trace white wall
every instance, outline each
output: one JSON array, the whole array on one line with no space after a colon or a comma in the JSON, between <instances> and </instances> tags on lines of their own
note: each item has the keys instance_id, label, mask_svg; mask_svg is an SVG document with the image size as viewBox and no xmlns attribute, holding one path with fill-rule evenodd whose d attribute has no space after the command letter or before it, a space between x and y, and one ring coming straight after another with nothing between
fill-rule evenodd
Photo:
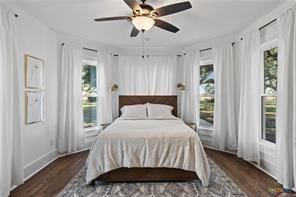
<instances>
[{"instance_id":1,"label":"white wall","mask_svg":"<svg viewBox=\"0 0 296 197\"><path fill-rule=\"evenodd\" d=\"M50 161L56 157L56 146L57 124L57 75L58 77L57 68L57 43L56 34L51 30L26 13L19 9L17 3L12 3L6 5L20 16L16 19L16 33L18 42L19 56L19 70L21 78L21 83L23 84L22 91L22 111L21 115L22 119L23 141L23 145L25 178L26 178L34 173ZM31 125L25 125L25 91L24 78L25 74L24 63L24 55L27 54L43 59L45 63L45 122L36 123Z\"/></svg>"}]
</instances>

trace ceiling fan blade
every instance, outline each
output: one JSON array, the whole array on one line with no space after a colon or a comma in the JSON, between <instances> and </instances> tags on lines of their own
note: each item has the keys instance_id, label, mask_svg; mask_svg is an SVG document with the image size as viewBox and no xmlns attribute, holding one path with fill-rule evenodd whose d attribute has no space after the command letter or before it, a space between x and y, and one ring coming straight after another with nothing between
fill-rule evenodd
<instances>
[{"instance_id":1,"label":"ceiling fan blade","mask_svg":"<svg viewBox=\"0 0 296 197\"><path fill-rule=\"evenodd\" d=\"M118 16L116 17L111 17L101 18L93 19L97 22L106 21L121 20L127 20L131 18L127 16Z\"/></svg>"},{"instance_id":2,"label":"ceiling fan blade","mask_svg":"<svg viewBox=\"0 0 296 197\"><path fill-rule=\"evenodd\" d=\"M138 2L135 0L124 0L125 3L133 10L137 10L142 11L142 9Z\"/></svg>"},{"instance_id":3,"label":"ceiling fan blade","mask_svg":"<svg viewBox=\"0 0 296 197\"><path fill-rule=\"evenodd\" d=\"M179 28L178 28L173 25L169 23L159 19L155 19L155 26L156 26L162 29L175 33L179 31Z\"/></svg>"},{"instance_id":4,"label":"ceiling fan blade","mask_svg":"<svg viewBox=\"0 0 296 197\"><path fill-rule=\"evenodd\" d=\"M190 2L188 0L187 2L183 2L169 5L155 9L154 11L159 14L158 15L159 17L172 14L186 10L192 8L192 6Z\"/></svg>"},{"instance_id":5,"label":"ceiling fan blade","mask_svg":"<svg viewBox=\"0 0 296 197\"><path fill-rule=\"evenodd\" d=\"M131 32L130 37L136 37L139 33L140 31L134 27L133 28Z\"/></svg>"}]
</instances>

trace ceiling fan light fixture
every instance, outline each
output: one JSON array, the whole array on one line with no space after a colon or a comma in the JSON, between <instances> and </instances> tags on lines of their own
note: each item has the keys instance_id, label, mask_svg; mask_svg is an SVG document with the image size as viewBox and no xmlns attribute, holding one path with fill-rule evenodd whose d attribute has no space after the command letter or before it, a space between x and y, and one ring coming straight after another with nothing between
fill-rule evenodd
<instances>
[{"instance_id":1,"label":"ceiling fan light fixture","mask_svg":"<svg viewBox=\"0 0 296 197\"><path fill-rule=\"evenodd\" d=\"M140 31L147 31L152 28L155 23L155 20L153 18L146 16L137 16L132 19L132 22L136 28Z\"/></svg>"}]
</instances>

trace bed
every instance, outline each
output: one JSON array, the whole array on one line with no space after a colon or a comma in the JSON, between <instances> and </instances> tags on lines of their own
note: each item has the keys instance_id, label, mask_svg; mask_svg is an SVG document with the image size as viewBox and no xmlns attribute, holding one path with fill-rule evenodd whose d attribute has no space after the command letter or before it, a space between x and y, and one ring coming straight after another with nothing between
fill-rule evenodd
<instances>
[{"instance_id":1,"label":"bed","mask_svg":"<svg viewBox=\"0 0 296 197\"><path fill-rule=\"evenodd\" d=\"M91 149L87 162L87 169L86 180L89 185L95 180L108 182L113 181L184 181L197 179L199 178L204 186L208 186L209 174L209 165L202 145L197 133L188 126L179 118L165 119L123 119L119 118L98 135ZM119 108L128 105L150 103L165 104L174 107L173 114L177 116L177 96L119 96Z\"/></svg>"}]
</instances>

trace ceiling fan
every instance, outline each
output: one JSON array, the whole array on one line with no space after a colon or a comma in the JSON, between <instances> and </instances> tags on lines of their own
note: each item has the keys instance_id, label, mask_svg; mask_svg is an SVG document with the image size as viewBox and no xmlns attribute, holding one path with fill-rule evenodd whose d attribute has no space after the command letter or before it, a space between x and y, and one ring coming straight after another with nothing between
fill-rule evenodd
<instances>
[{"instance_id":1,"label":"ceiling fan","mask_svg":"<svg viewBox=\"0 0 296 197\"><path fill-rule=\"evenodd\" d=\"M144 32L149 30L154 26L158 27L167 31L175 33L179 31L179 28L167 22L158 18L160 17L172 14L186 10L192 8L192 4L188 1L169 5L165 6L155 9L150 5L145 3L147 0L141 0L142 2L140 5L136 0L124 0L125 3L132 9L133 13L131 16L121 16L93 19L97 22L105 21L122 20L127 20L132 22L134 26L131 32L130 37L136 37L140 31Z\"/></svg>"}]
</instances>

